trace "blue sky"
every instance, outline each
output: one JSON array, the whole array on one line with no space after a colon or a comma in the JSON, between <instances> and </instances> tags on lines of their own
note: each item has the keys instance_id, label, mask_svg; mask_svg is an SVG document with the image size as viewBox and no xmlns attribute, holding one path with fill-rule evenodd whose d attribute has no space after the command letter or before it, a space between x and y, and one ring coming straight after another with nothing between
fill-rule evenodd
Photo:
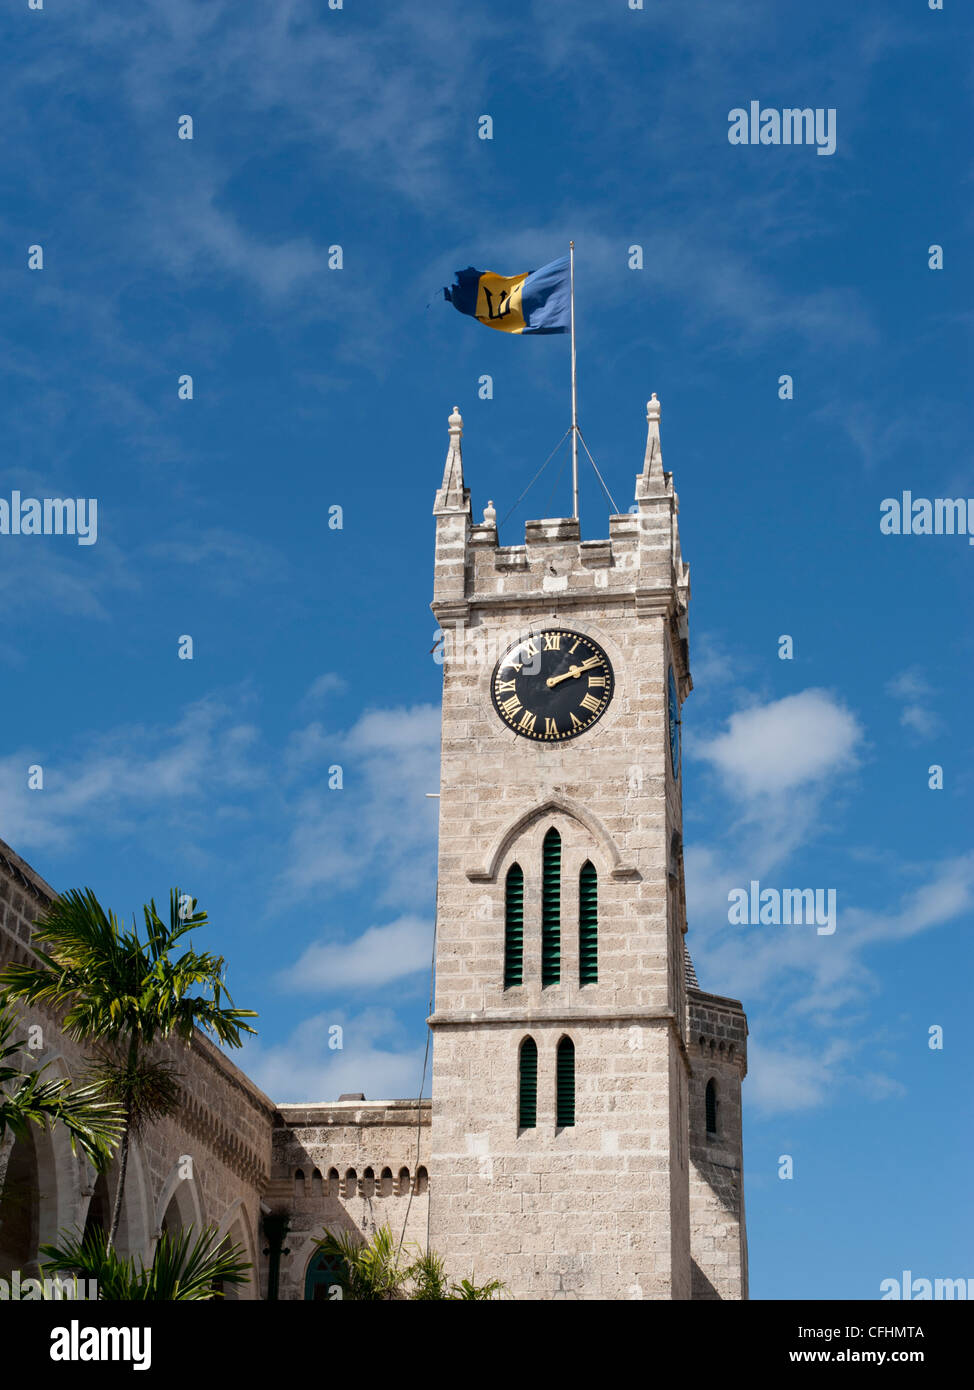
<instances>
[{"instance_id":1,"label":"blue sky","mask_svg":"<svg viewBox=\"0 0 974 1390\"><path fill-rule=\"evenodd\" d=\"M84 1L5 13L0 225L1 494L97 497L99 541L0 535L1 835L58 888L87 884L122 912L178 882L207 907L238 1004L260 1010L261 1035L242 1063L277 1100L415 1094L421 1073L429 979L440 673L431 656L432 507L454 402L465 416L465 467L477 513L492 498L502 519L568 424L567 339L512 339L459 316L439 295L457 267L528 271L577 245L580 417L585 436L620 507L631 504L651 390L663 401L663 456L680 492L683 553L692 566L691 659L696 688L683 713L689 940L702 986L744 999L752 1028L745 1147L753 1297L877 1297L882 1278L974 1276L965 1183L971 1143L969 1030L974 849L971 833L971 550L964 536L881 536L883 498L973 496L969 411L971 23L961 4L669 0L416 6L151 0L137 7ZM836 889L838 930L728 926L726 893L749 883ZM749 103L836 109L837 148L729 145L728 112ZM570 492L555 463L501 533L514 544L527 517L565 512ZM583 535L606 535L607 509L588 470L582 488ZM28 765L44 766L44 790L27 790ZM176 399L180 374L193 374L194 400ZM344 1025L344 1051L326 1047L331 1023ZM44 270L27 270L27 246L41 244ZM176 659L180 635L194 637L194 661ZM180 115L193 115L194 140L176 139ZM795 1178L778 1180L779 1155L793 1155ZM778 660L780 635L794 637L794 660ZM930 245L944 246L944 269L928 268ZM794 400L778 399L781 375L794 377Z\"/></svg>"}]
</instances>

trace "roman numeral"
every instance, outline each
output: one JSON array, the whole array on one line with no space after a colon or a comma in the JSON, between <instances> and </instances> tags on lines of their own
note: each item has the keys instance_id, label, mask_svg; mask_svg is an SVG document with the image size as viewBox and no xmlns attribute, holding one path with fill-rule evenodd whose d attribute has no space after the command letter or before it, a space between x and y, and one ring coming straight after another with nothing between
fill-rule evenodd
<instances>
[{"instance_id":1,"label":"roman numeral","mask_svg":"<svg viewBox=\"0 0 974 1390\"><path fill-rule=\"evenodd\" d=\"M570 717L572 721L574 727L581 728L582 726L581 722L577 718L574 712L571 712Z\"/></svg>"},{"instance_id":2,"label":"roman numeral","mask_svg":"<svg viewBox=\"0 0 974 1390\"><path fill-rule=\"evenodd\" d=\"M516 695L512 695L509 699L500 705L501 710L511 719L516 712L521 707L521 703Z\"/></svg>"},{"instance_id":3,"label":"roman numeral","mask_svg":"<svg viewBox=\"0 0 974 1390\"><path fill-rule=\"evenodd\" d=\"M577 639L569 650L569 654L573 654L579 643L581 639Z\"/></svg>"},{"instance_id":4,"label":"roman numeral","mask_svg":"<svg viewBox=\"0 0 974 1390\"><path fill-rule=\"evenodd\" d=\"M519 722L518 728L524 729L528 732L533 733L535 728L536 716L535 714L525 709Z\"/></svg>"},{"instance_id":5,"label":"roman numeral","mask_svg":"<svg viewBox=\"0 0 974 1390\"><path fill-rule=\"evenodd\" d=\"M599 700L588 692L580 702L580 707L594 713L599 709Z\"/></svg>"},{"instance_id":6,"label":"roman numeral","mask_svg":"<svg viewBox=\"0 0 974 1390\"><path fill-rule=\"evenodd\" d=\"M559 737L559 730L555 719L546 716L545 721L545 737Z\"/></svg>"},{"instance_id":7,"label":"roman numeral","mask_svg":"<svg viewBox=\"0 0 974 1390\"><path fill-rule=\"evenodd\" d=\"M590 687L605 688L606 680L605 676L598 676L590 675L588 679L588 683Z\"/></svg>"},{"instance_id":8,"label":"roman numeral","mask_svg":"<svg viewBox=\"0 0 974 1390\"><path fill-rule=\"evenodd\" d=\"M528 656L533 657L538 655L539 650L535 643L531 640L528 640L519 650L519 652L524 653Z\"/></svg>"},{"instance_id":9,"label":"roman numeral","mask_svg":"<svg viewBox=\"0 0 974 1390\"><path fill-rule=\"evenodd\" d=\"M516 683L514 679L504 681L498 680L495 687L498 694L508 692L514 692L516 687Z\"/></svg>"},{"instance_id":10,"label":"roman numeral","mask_svg":"<svg viewBox=\"0 0 974 1390\"><path fill-rule=\"evenodd\" d=\"M562 633L544 633L544 650L560 650L561 637Z\"/></svg>"}]
</instances>

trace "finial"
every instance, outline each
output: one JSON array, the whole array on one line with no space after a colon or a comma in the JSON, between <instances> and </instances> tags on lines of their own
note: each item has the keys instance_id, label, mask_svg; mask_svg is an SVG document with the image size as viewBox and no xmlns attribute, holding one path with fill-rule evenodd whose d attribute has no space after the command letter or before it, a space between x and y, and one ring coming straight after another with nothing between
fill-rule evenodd
<instances>
[{"instance_id":1,"label":"finial","mask_svg":"<svg viewBox=\"0 0 974 1390\"><path fill-rule=\"evenodd\" d=\"M437 496L436 507L470 509L464 485L462 462L462 429L463 423L458 406L455 405L448 419L449 439L442 484Z\"/></svg>"},{"instance_id":2,"label":"finial","mask_svg":"<svg viewBox=\"0 0 974 1390\"><path fill-rule=\"evenodd\" d=\"M496 528L496 521L497 515L492 500L489 500L487 506L484 510L484 525Z\"/></svg>"},{"instance_id":3,"label":"finial","mask_svg":"<svg viewBox=\"0 0 974 1390\"><path fill-rule=\"evenodd\" d=\"M660 438L660 425L661 405L654 391L647 403L647 440L643 467L637 487L637 500L641 497L652 495L648 489L664 484Z\"/></svg>"}]
</instances>

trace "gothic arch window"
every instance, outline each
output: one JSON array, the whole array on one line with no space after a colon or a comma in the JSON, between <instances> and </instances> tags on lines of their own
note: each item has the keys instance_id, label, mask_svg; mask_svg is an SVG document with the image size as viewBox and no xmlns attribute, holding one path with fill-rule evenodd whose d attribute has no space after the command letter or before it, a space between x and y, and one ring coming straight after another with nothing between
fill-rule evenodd
<instances>
[{"instance_id":1,"label":"gothic arch window","mask_svg":"<svg viewBox=\"0 0 974 1390\"><path fill-rule=\"evenodd\" d=\"M582 867L579 877L579 982L581 986L598 982L598 891L597 874L593 865L587 861Z\"/></svg>"},{"instance_id":2,"label":"gothic arch window","mask_svg":"<svg viewBox=\"0 0 974 1390\"><path fill-rule=\"evenodd\" d=\"M575 1123L575 1051L573 1041L565 1035L558 1043L556 1058L556 1123L559 1128L573 1127Z\"/></svg>"},{"instance_id":3,"label":"gothic arch window","mask_svg":"<svg viewBox=\"0 0 974 1390\"><path fill-rule=\"evenodd\" d=\"M542 988L560 982L561 862L561 837L553 826L544 837L542 855Z\"/></svg>"},{"instance_id":4,"label":"gothic arch window","mask_svg":"<svg viewBox=\"0 0 974 1390\"><path fill-rule=\"evenodd\" d=\"M538 1061L537 1045L532 1037L526 1036L519 1049L518 1124L520 1129L535 1128L537 1120L537 1095Z\"/></svg>"},{"instance_id":5,"label":"gothic arch window","mask_svg":"<svg viewBox=\"0 0 974 1390\"><path fill-rule=\"evenodd\" d=\"M523 926L524 880L523 872L519 864L514 863L508 871L505 883L505 932L504 955L504 988L523 985Z\"/></svg>"},{"instance_id":6,"label":"gothic arch window","mask_svg":"<svg viewBox=\"0 0 974 1390\"><path fill-rule=\"evenodd\" d=\"M341 1293L341 1279L344 1272L342 1263L320 1252L311 1259L306 1273L304 1297L306 1301L338 1301Z\"/></svg>"},{"instance_id":7,"label":"gothic arch window","mask_svg":"<svg viewBox=\"0 0 974 1390\"><path fill-rule=\"evenodd\" d=\"M718 1105L716 1081L712 1077L707 1083L705 1095L705 1107L706 1129L707 1134L715 1136L717 1132L717 1121Z\"/></svg>"}]
</instances>

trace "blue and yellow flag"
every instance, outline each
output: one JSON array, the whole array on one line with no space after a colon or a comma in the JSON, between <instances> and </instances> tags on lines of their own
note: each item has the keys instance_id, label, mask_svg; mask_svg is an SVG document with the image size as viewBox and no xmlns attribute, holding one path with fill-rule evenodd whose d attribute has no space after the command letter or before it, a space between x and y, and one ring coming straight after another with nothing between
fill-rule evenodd
<instances>
[{"instance_id":1,"label":"blue and yellow flag","mask_svg":"<svg viewBox=\"0 0 974 1390\"><path fill-rule=\"evenodd\" d=\"M523 334L568 333L570 326L570 281L569 258L563 257L536 270L511 277L476 270L472 267L455 272L456 282L451 288L444 288L444 297L460 312L477 318L481 323L504 332Z\"/></svg>"}]
</instances>

